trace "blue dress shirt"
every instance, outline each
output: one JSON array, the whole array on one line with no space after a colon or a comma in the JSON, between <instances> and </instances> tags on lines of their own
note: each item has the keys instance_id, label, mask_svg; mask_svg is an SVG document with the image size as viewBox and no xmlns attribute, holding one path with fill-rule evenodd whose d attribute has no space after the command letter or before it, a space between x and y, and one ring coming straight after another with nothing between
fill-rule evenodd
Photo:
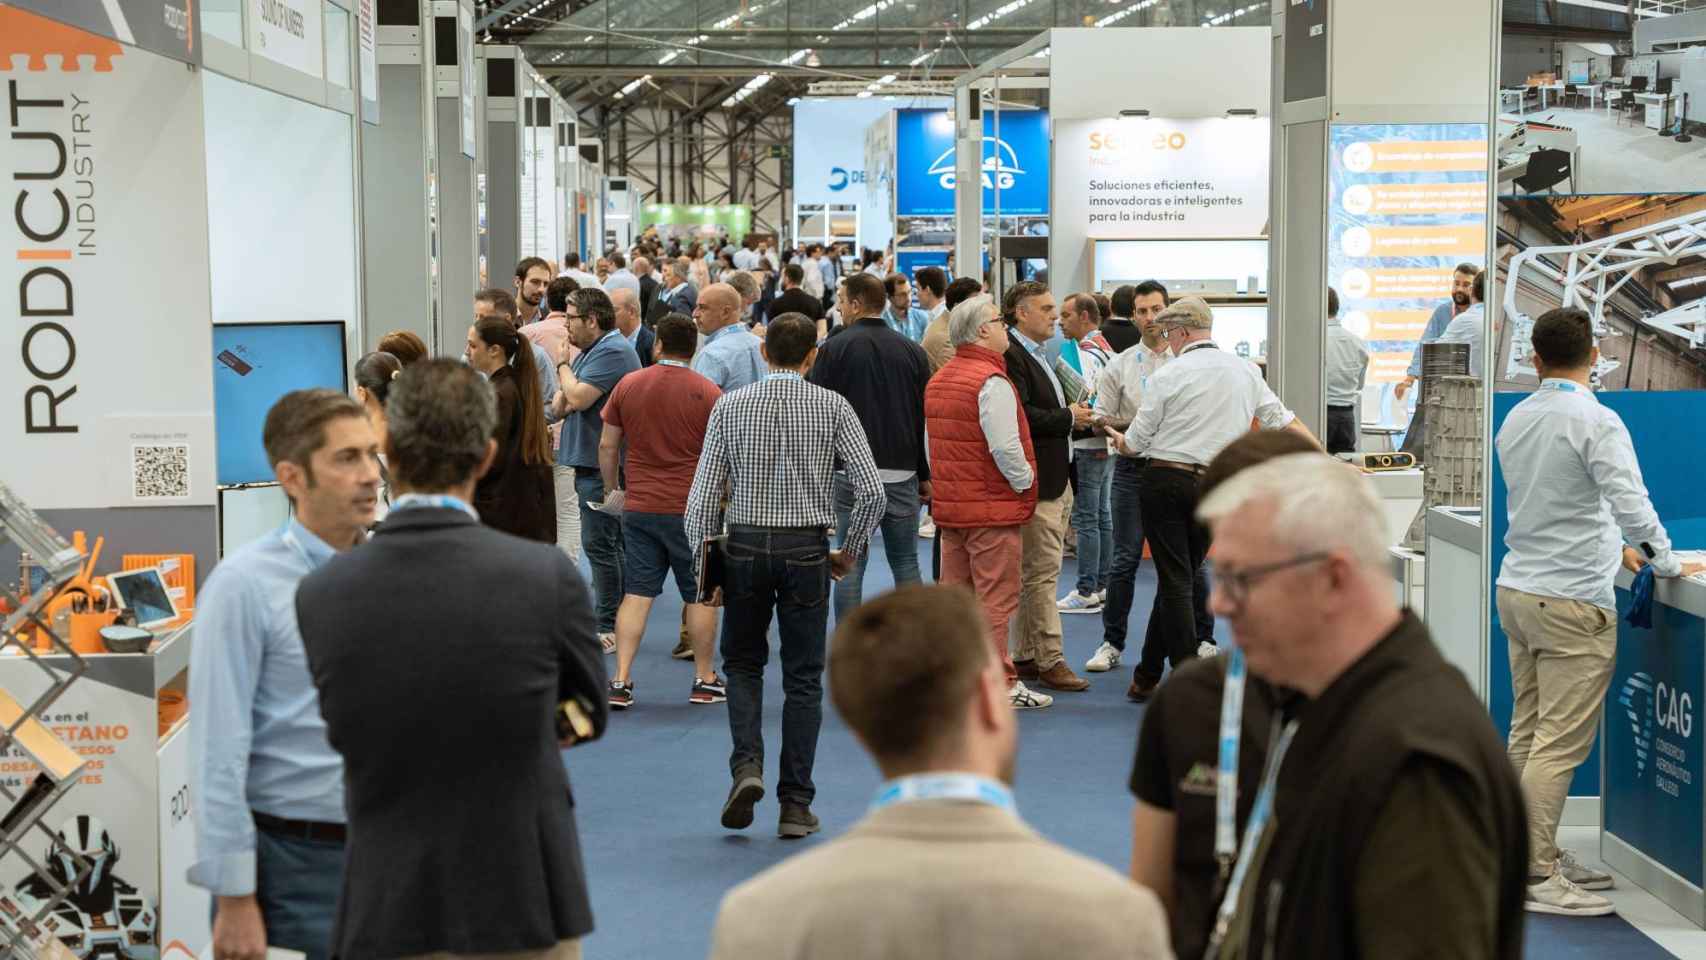
<instances>
[{"instance_id":1,"label":"blue dress shirt","mask_svg":"<svg viewBox=\"0 0 1706 960\"><path fill-rule=\"evenodd\" d=\"M295 613L295 589L304 576L333 557L335 551L292 517L287 525L231 554L218 564L203 586L196 613L188 695L193 707L189 732L196 854L187 879L215 895L242 896L256 892L255 831L252 810L287 819L332 823L345 823L343 762L328 742Z\"/></svg>"},{"instance_id":2,"label":"blue dress shirt","mask_svg":"<svg viewBox=\"0 0 1706 960\"><path fill-rule=\"evenodd\" d=\"M931 318L929 312L918 307L909 307L905 318L897 319L891 305L884 308L883 320L893 329L915 342L920 341Z\"/></svg>"},{"instance_id":3,"label":"blue dress shirt","mask_svg":"<svg viewBox=\"0 0 1706 960\"><path fill-rule=\"evenodd\" d=\"M1454 301L1448 299L1434 311L1426 325L1421 339L1414 348L1411 361L1407 371L1408 376L1420 378L1422 370L1422 344L1439 340L1454 317L1453 311Z\"/></svg>"},{"instance_id":4,"label":"blue dress shirt","mask_svg":"<svg viewBox=\"0 0 1706 960\"><path fill-rule=\"evenodd\" d=\"M761 351L762 341L739 322L715 332L708 337L692 362L692 369L714 382L724 394L760 380L769 369Z\"/></svg>"}]
</instances>

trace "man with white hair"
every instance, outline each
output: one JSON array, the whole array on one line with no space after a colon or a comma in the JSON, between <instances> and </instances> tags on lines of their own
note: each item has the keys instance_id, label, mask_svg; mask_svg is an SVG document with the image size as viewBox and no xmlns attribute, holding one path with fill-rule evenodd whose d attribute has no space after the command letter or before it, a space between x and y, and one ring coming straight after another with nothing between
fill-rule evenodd
<instances>
[{"instance_id":1,"label":"man with white hair","mask_svg":"<svg viewBox=\"0 0 1706 960\"><path fill-rule=\"evenodd\" d=\"M753 316L753 307L761 297L761 286L754 274L746 270L728 271L721 279L721 282L733 288L741 297L740 319L750 327L754 320L762 320Z\"/></svg>"},{"instance_id":2,"label":"man with white hair","mask_svg":"<svg viewBox=\"0 0 1706 960\"><path fill-rule=\"evenodd\" d=\"M1257 793L1217 917L1207 955L1223 957L1376 957L1431 956L1515 958L1521 956L1527 841L1522 793L1487 712L1458 669L1444 660L1422 623L1394 600L1389 571L1388 536L1379 499L1364 476L1318 453L1287 455L1244 471L1216 488L1201 505L1200 519L1212 526L1213 612L1227 621L1250 674L1299 695L1281 707L1267 746L1268 761L1260 784L1238 784ZM1229 669L1226 690L1242 689Z\"/></svg>"},{"instance_id":3,"label":"man with white hair","mask_svg":"<svg viewBox=\"0 0 1706 960\"><path fill-rule=\"evenodd\" d=\"M653 329L642 325L639 296L636 290L623 286L617 286L607 291L616 315L616 328L635 350L642 368L655 364L656 333Z\"/></svg>"},{"instance_id":4,"label":"man with white hair","mask_svg":"<svg viewBox=\"0 0 1706 960\"><path fill-rule=\"evenodd\" d=\"M1165 309L1154 321L1164 344L1174 358L1152 375L1135 416L1127 431L1107 430L1122 454L1148 458L1140 478L1139 499L1145 537L1149 543L1159 583L1143 646L1127 696L1132 702L1146 702L1159 685L1167 661L1175 667L1197 656L1198 645L1194 580L1209 547L1209 536L1196 519L1198 482L1208 463L1232 441L1249 430L1254 419L1267 429L1291 429L1316 439L1265 383L1258 368L1249 361L1218 349L1212 338L1212 313L1203 299L1186 296Z\"/></svg>"},{"instance_id":5,"label":"man with white hair","mask_svg":"<svg viewBox=\"0 0 1706 960\"><path fill-rule=\"evenodd\" d=\"M925 391L926 446L933 483L932 509L942 553L940 582L964 584L976 592L1003 670L1009 701L1016 710L1051 706L1053 697L1029 689L1019 678L1008 648L1009 627L1020 601L1023 528L1036 512L1036 462L1028 422L1019 406L1018 393L1007 372L1005 354L1009 344L1007 329L991 296L981 294L958 304L949 314L949 335L956 354L930 379Z\"/></svg>"}]
</instances>

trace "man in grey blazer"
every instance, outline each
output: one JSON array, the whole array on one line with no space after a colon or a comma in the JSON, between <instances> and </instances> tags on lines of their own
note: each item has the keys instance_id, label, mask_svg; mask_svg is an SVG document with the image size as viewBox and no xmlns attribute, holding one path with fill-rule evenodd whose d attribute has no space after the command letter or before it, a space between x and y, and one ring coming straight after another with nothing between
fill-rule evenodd
<instances>
[{"instance_id":1,"label":"man in grey blazer","mask_svg":"<svg viewBox=\"0 0 1706 960\"><path fill-rule=\"evenodd\" d=\"M349 842L331 954L341 960L505 954L507 960L573 960L593 923L570 788L559 748L600 735L606 722L606 677L586 585L567 556L553 545L529 542L482 525L469 504L475 482L494 460L494 391L472 368L443 359L415 363L392 386L387 404L389 467L398 496L373 539L305 577L294 598L304 646L330 745L344 758ZM572 704L575 719L563 733L558 705Z\"/></svg>"},{"instance_id":2,"label":"man in grey blazer","mask_svg":"<svg viewBox=\"0 0 1706 960\"><path fill-rule=\"evenodd\" d=\"M962 957L984 960L1029 960L1036 957L1171 958L1167 922L1156 896L1103 865L1051 844L1018 817L1011 790L1018 732L1001 663L995 658L975 596L962 587L917 585L903 588L859 606L839 623L828 659L832 702L887 777L868 816L839 839L771 868L730 892L723 901L713 936L712 960L891 960Z\"/></svg>"}]
</instances>

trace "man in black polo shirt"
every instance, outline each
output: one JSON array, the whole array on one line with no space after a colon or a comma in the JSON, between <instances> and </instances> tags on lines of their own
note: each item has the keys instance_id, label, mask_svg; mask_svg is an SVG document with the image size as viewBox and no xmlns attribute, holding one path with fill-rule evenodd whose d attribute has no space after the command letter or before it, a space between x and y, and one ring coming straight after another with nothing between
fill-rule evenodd
<instances>
[{"instance_id":1,"label":"man in black polo shirt","mask_svg":"<svg viewBox=\"0 0 1706 960\"><path fill-rule=\"evenodd\" d=\"M1156 317L1169 303L1169 296L1165 287L1156 280L1148 280L1135 286L1125 285L1115 290L1110 299L1112 316L1101 324L1100 331L1116 353L1122 353L1139 342Z\"/></svg>"},{"instance_id":2,"label":"man in black polo shirt","mask_svg":"<svg viewBox=\"0 0 1706 960\"><path fill-rule=\"evenodd\" d=\"M809 376L810 382L844 396L863 426L885 487L887 504L879 527L896 586L920 582L917 548L920 503L930 498L929 468L924 445L924 391L932 371L924 348L889 327L881 317L887 301L883 280L871 274L855 274L845 279L845 299L852 316L841 335L829 338L822 346ZM836 584L834 600L837 619L861 602L863 578L868 551L856 558L852 571ZM838 537L845 537L854 504L852 486L842 474L837 475L835 491Z\"/></svg>"}]
</instances>

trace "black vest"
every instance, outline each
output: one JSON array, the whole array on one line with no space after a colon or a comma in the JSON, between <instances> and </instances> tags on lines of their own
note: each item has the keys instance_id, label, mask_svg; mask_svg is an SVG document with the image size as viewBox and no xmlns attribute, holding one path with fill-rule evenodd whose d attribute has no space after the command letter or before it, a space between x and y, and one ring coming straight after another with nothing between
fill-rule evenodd
<instances>
[{"instance_id":1,"label":"black vest","mask_svg":"<svg viewBox=\"0 0 1706 960\"><path fill-rule=\"evenodd\" d=\"M1315 699L1300 707L1298 733L1284 760L1276 790L1273 847L1262 868L1250 925L1250 957L1345 958L1356 956L1354 894L1359 855L1401 770L1413 757L1424 756L1456 768L1474 788L1502 869L1498 884L1498 958L1521 958L1527 859L1526 813L1518 780L1486 710L1458 670L1442 658L1423 624L1407 610L1400 625Z\"/></svg>"}]
</instances>

